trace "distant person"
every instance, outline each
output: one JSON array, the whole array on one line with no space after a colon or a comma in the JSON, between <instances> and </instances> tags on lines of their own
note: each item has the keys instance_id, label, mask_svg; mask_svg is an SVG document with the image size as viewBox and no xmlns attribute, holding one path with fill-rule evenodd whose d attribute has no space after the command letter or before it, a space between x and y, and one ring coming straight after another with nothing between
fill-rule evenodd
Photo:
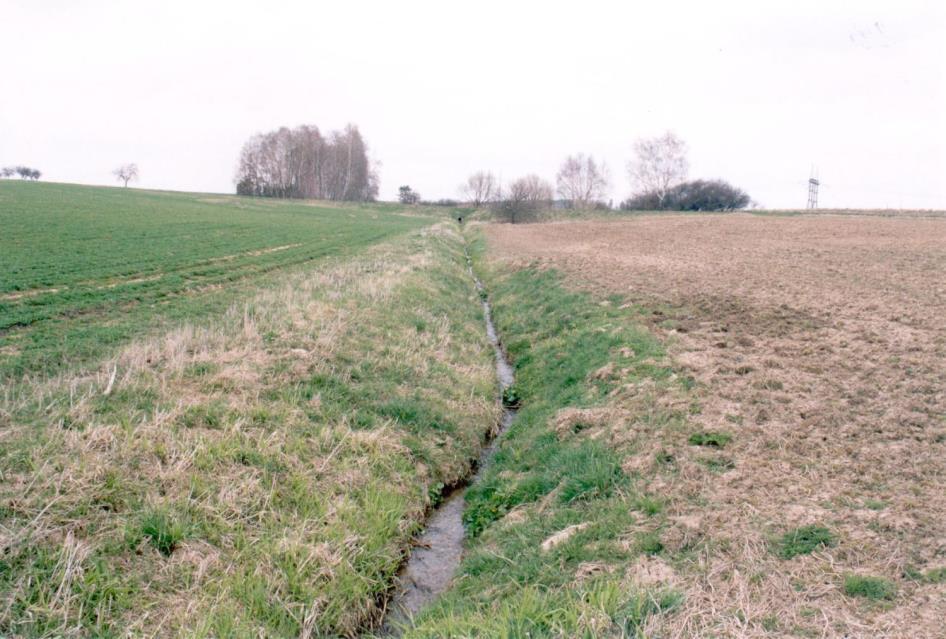
<instances>
[{"instance_id":1,"label":"distant person","mask_svg":"<svg viewBox=\"0 0 946 639\"><path fill-rule=\"evenodd\" d=\"M458 224L462 225L463 221L463 220L462 216L458 216L457 220L458 222Z\"/></svg>"}]
</instances>

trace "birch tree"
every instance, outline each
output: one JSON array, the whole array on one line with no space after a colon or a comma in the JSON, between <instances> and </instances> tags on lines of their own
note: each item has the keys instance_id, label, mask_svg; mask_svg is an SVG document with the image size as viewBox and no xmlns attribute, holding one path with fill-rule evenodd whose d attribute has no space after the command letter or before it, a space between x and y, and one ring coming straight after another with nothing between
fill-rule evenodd
<instances>
[{"instance_id":1,"label":"birch tree","mask_svg":"<svg viewBox=\"0 0 946 639\"><path fill-rule=\"evenodd\" d=\"M628 165L628 172L631 183L637 185L637 193L654 193L661 204L669 190L686 179L689 168L686 143L670 131L660 136L649 138L641 138L635 141L634 146L635 157Z\"/></svg>"},{"instance_id":2,"label":"birch tree","mask_svg":"<svg viewBox=\"0 0 946 639\"><path fill-rule=\"evenodd\" d=\"M610 183L607 168L603 163L599 165L592 156L581 154L567 156L556 177L557 192L561 198L569 202L572 207L579 209L591 208L596 202L603 199L607 193Z\"/></svg>"}]
</instances>

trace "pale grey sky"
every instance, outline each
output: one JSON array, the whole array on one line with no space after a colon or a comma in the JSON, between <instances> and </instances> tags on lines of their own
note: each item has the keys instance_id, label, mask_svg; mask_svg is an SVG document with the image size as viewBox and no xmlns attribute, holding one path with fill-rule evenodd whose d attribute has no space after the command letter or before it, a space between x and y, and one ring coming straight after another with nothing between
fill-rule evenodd
<instances>
[{"instance_id":1,"label":"pale grey sky","mask_svg":"<svg viewBox=\"0 0 946 639\"><path fill-rule=\"evenodd\" d=\"M284 125L315 124L326 130L357 123L381 165L381 197L393 200L399 184L410 184L426 198L456 197L458 184L472 171L488 168L508 180L533 171L551 180L565 155L581 151L605 160L611 169L615 202L633 190L624 170L634 139L671 129L689 143L692 177L725 177L768 207L804 207L808 172L814 163L822 176L822 206L946 208L946 4L942 0L571 2L320 2L0 0L0 165L25 164L40 168L49 180L112 185L111 169L126 160L139 163L142 188L230 192L239 148L251 134Z\"/></svg>"}]
</instances>

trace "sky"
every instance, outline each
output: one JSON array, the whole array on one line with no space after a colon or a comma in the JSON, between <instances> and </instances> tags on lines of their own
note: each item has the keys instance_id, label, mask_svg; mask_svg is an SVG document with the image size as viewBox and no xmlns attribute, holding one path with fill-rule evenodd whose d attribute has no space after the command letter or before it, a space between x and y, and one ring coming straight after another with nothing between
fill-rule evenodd
<instances>
[{"instance_id":1,"label":"sky","mask_svg":"<svg viewBox=\"0 0 946 639\"><path fill-rule=\"evenodd\" d=\"M946 208L946 4L942 0L634 1L530 2L368 1L323 2L0 0L0 166L24 164L38 168L52 181L115 185L111 171L124 161L139 164L141 188L231 193L240 146L253 134L286 125L314 124L326 131L357 123L381 169L381 199L395 199L399 185L409 184L426 199L457 197L459 184L472 172L489 169L506 182L532 172L552 181L565 156L583 151L608 164L615 204L636 189L626 174L634 140L671 130L688 143L692 178L722 178L746 190L759 205L769 208L804 207L813 166L821 179L822 207Z\"/></svg>"}]
</instances>

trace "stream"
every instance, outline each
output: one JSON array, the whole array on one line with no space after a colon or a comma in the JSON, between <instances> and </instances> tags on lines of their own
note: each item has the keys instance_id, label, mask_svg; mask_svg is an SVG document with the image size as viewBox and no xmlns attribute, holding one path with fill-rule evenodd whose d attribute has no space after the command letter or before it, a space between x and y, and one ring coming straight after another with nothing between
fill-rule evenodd
<instances>
[{"instance_id":1,"label":"stream","mask_svg":"<svg viewBox=\"0 0 946 639\"><path fill-rule=\"evenodd\" d=\"M397 575L394 593L388 603L386 615L381 631L381 636L392 637L399 635L398 627L407 622L448 587L460 562L463 550L464 532L462 517L464 509L466 488L479 478L497 449L499 438L515 419L516 408L504 406L498 430L481 452L472 475L463 483L445 493L441 502L429 517L426 528L414 542L414 548L406 564ZM491 309L482 283L473 270L471 257L467 251L466 257L468 269L482 302L488 339L494 350L496 371L500 395L514 383L514 371L502 347L492 318Z\"/></svg>"}]
</instances>

